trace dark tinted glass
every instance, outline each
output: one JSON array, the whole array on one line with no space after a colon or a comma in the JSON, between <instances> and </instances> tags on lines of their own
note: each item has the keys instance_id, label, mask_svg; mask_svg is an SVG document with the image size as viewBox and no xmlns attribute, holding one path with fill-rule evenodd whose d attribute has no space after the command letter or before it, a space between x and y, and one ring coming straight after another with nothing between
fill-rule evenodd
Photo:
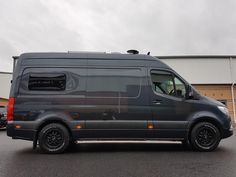
<instances>
[{"instance_id":1,"label":"dark tinted glass","mask_svg":"<svg viewBox=\"0 0 236 177\"><path fill-rule=\"evenodd\" d=\"M46 74L41 73L43 74L30 74L29 78L28 87L29 90L53 91L58 91L65 90L66 84L66 75L64 74Z\"/></svg>"},{"instance_id":2,"label":"dark tinted glass","mask_svg":"<svg viewBox=\"0 0 236 177\"><path fill-rule=\"evenodd\" d=\"M140 70L138 69L119 69L113 68L115 69L88 69L87 88L87 94L88 96L97 97L137 97L139 93L140 89L141 79L140 74Z\"/></svg>"}]
</instances>

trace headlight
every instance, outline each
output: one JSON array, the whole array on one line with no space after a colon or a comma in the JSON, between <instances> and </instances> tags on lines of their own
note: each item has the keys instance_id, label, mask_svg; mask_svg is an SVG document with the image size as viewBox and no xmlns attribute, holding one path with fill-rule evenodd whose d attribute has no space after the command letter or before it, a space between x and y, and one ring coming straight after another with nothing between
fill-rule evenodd
<instances>
[{"instance_id":1,"label":"headlight","mask_svg":"<svg viewBox=\"0 0 236 177\"><path fill-rule=\"evenodd\" d=\"M229 115L229 112L227 108L223 106L217 106L219 110L223 113L227 115Z\"/></svg>"}]
</instances>

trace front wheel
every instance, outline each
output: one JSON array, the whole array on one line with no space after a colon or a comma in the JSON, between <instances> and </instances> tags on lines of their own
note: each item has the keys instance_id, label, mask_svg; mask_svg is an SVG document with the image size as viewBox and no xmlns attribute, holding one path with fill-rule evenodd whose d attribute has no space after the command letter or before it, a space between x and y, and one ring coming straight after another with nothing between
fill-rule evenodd
<instances>
[{"instance_id":1,"label":"front wheel","mask_svg":"<svg viewBox=\"0 0 236 177\"><path fill-rule=\"evenodd\" d=\"M39 139L39 145L42 151L46 153L48 153L55 154L64 152L66 150L70 143L70 135L66 127L60 124L56 123L52 123L47 125L40 131L38 141Z\"/></svg>"},{"instance_id":2,"label":"front wheel","mask_svg":"<svg viewBox=\"0 0 236 177\"><path fill-rule=\"evenodd\" d=\"M197 150L202 151L211 151L215 150L218 146L221 139L220 131L219 130L216 126L211 123L207 122L200 122L194 126L191 132L190 138L190 142L193 147Z\"/></svg>"}]
</instances>

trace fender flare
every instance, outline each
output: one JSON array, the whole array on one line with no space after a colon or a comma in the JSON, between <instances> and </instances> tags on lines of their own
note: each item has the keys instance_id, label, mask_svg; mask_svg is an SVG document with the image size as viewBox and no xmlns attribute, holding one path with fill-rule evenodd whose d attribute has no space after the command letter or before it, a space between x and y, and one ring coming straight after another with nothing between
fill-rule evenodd
<instances>
[{"instance_id":1,"label":"fender flare","mask_svg":"<svg viewBox=\"0 0 236 177\"><path fill-rule=\"evenodd\" d=\"M185 138L188 139L192 129L196 124L200 122L205 122L203 121L208 122L214 124L219 130L222 135L222 132L223 122L221 122L221 121L216 115L211 112L201 111L203 112L199 112L191 116L190 120L189 118L189 123L187 129L187 134Z\"/></svg>"},{"instance_id":2,"label":"fender flare","mask_svg":"<svg viewBox=\"0 0 236 177\"><path fill-rule=\"evenodd\" d=\"M70 115L65 113L66 112L58 111L48 111L41 114L40 114L36 120L37 122L35 128L36 131L33 142L33 149L35 149L37 145L39 131L46 125L50 123L56 123L54 122L60 123L65 126L68 130L71 136L72 136L71 127L70 129L69 122L73 120Z\"/></svg>"}]
</instances>

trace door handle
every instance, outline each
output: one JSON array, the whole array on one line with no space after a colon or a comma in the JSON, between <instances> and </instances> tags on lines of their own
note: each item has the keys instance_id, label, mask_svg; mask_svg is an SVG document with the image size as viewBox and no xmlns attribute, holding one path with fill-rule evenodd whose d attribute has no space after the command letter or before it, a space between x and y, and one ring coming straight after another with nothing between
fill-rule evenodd
<instances>
[{"instance_id":1,"label":"door handle","mask_svg":"<svg viewBox=\"0 0 236 177\"><path fill-rule=\"evenodd\" d=\"M156 99L158 100L153 100L152 103L156 105L160 105L162 102L162 100L160 100Z\"/></svg>"},{"instance_id":2,"label":"door handle","mask_svg":"<svg viewBox=\"0 0 236 177\"><path fill-rule=\"evenodd\" d=\"M103 112L102 115L103 117L107 117L108 115L108 113L107 112Z\"/></svg>"}]
</instances>

